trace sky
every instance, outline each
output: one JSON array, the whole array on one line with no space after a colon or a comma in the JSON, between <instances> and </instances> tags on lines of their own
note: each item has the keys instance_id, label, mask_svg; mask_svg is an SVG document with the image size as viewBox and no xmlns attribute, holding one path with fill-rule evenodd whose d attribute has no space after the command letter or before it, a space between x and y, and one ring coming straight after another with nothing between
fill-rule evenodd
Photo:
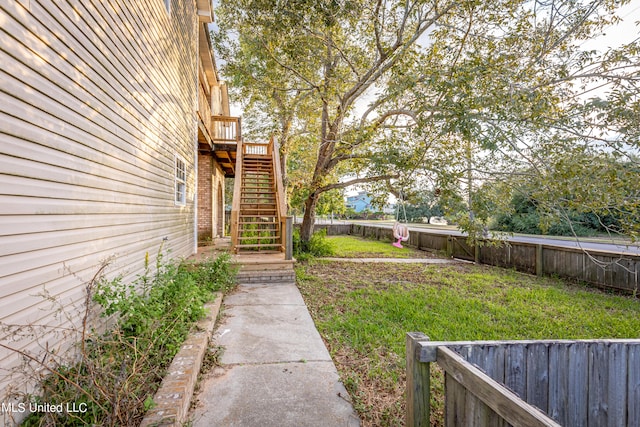
<instances>
[{"instance_id":1,"label":"sky","mask_svg":"<svg viewBox=\"0 0 640 427\"><path fill-rule=\"evenodd\" d=\"M605 35L587 42L581 46L586 49L594 49L602 51L612 47L616 47L635 40L640 36L640 26L637 25L640 20L640 0L631 0L630 3L619 9L618 16L622 17L622 22L616 25L605 29Z\"/></svg>"}]
</instances>

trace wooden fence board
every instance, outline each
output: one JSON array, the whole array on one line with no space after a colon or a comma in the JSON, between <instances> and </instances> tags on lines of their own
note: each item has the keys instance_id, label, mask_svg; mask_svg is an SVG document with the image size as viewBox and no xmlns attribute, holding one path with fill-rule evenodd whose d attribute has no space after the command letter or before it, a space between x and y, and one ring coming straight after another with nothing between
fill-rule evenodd
<instances>
[{"instance_id":1,"label":"wooden fence board","mask_svg":"<svg viewBox=\"0 0 640 427\"><path fill-rule=\"evenodd\" d=\"M587 425L587 419L588 397L587 393L588 383L587 367L588 365L587 344L583 343L575 343L569 346L569 400L570 402L568 419L577 425Z\"/></svg>"},{"instance_id":2,"label":"wooden fence board","mask_svg":"<svg viewBox=\"0 0 640 427\"><path fill-rule=\"evenodd\" d=\"M548 347L544 342L537 344L531 344L527 345L526 384L526 401L546 412L548 408L549 371L548 354Z\"/></svg>"},{"instance_id":3,"label":"wooden fence board","mask_svg":"<svg viewBox=\"0 0 640 427\"><path fill-rule=\"evenodd\" d=\"M605 426L608 424L607 413L607 392L608 386L607 382L608 364L608 356L606 344L601 343L597 343L589 346L588 357L588 420L591 425Z\"/></svg>"},{"instance_id":4,"label":"wooden fence board","mask_svg":"<svg viewBox=\"0 0 640 427\"><path fill-rule=\"evenodd\" d=\"M629 405L627 414L628 418L627 426L632 427L640 427L640 348L640 344L629 345L627 349L627 365L628 369L627 400L630 403L635 403Z\"/></svg>"},{"instance_id":5,"label":"wooden fence board","mask_svg":"<svg viewBox=\"0 0 640 427\"><path fill-rule=\"evenodd\" d=\"M512 390L522 398L526 397L526 354L524 346L511 346L507 348L505 360L505 385Z\"/></svg>"},{"instance_id":6,"label":"wooden fence board","mask_svg":"<svg viewBox=\"0 0 640 427\"><path fill-rule=\"evenodd\" d=\"M549 382L549 406L547 412L551 418L557 421L562 425L566 425L568 421L568 405L569 383L569 353L567 345L553 344L549 348L549 360L550 370L553 369L553 375L550 375Z\"/></svg>"},{"instance_id":7,"label":"wooden fence board","mask_svg":"<svg viewBox=\"0 0 640 427\"><path fill-rule=\"evenodd\" d=\"M445 374L445 398L448 403L445 408L445 425L448 427L464 426L466 422L466 413L465 409L466 405L466 389L460 384L449 374Z\"/></svg>"},{"instance_id":8,"label":"wooden fence board","mask_svg":"<svg viewBox=\"0 0 640 427\"><path fill-rule=\"evenodd\" d=\"M620 343L611 343L608 347L608 366L602 369L607 370L608 380L608 387L607 391L608 401L608 416L609 414L608 425L611 427L624 427L627 423L627 408L628 404L627 397L627 375L628 371L627 358L627 346Z\"/></svg>"}]
</instances>

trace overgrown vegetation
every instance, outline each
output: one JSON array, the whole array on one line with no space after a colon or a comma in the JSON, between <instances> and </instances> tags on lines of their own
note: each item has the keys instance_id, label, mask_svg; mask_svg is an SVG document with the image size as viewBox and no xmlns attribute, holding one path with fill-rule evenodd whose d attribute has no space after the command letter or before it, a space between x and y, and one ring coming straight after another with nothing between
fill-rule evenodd
<instances>
[{"instance_id":1,"label":"overgrown vegetation","mask_svg":"<svg viewBox=\"0 0 640 427\"><path fill-rule=\"evenodd\" d=\"M331 256L334 252L334 247L326 236L326 229L319 230L314 234L308 242L301 240L299 229L295 229L292 236L293 244L293 250L295 258L300 261L307 260L313 257Z\"/></svg>"},{"instance_id":2,"label":"overgrown vegetation","mask_svg":"<svg viewBox=\"0 0 640 427\"><path fill-rule=\"evenodd\" d=\"M530 234L545 234L559 236L592 236L600 233L617 234L621 228L619 220L613 213L613 211L597 213L586 211L580 211L578 207L564 209L563 213L551 214L545 211L545 206L539 206L538 201L534 198L533 191L525 188L526 193L514 192L509 202L507 211L499 213L493 220L492 229L501 231ZM617 216L621 218L622 214Z\"/></svg>"},{"instance_id":3,"label":"overgrown vegetation","mask_svg":"<svg viewBox=\"0 0 640 427\"><path fill-rule=\"evenodd\" d=\"M640 338L640 300L606 293L548 278L540 278L499 268L466 264L437 265L403 264L355 264L315 259L296 267L298 285L313 318L330 351L365 426L396 426L404 424L405 360L405 333L411 331L423 332L433 340L563 339ZM432 386L432 425L443 425L443 392L442 375L434 366Z\"/></svg>"},{"instance_id":4,"label":"overgrown vegetation","mask_svg":"<svg viewBox=\"0 0 640 427\"><path fill-rule=\"evenodd\" d=\"M234 282L234 273L228 254L196 264L184 262L165 262L160 253L154 269L150 267L147 253L144 273L132 283L126 283L121 276L108 280L98 273L86 286L87 294L83 325L75 364L54 363L58 358L48 354L28 366L40 384L37 396L22 396L25 401L42 403L51 406L73 404L76 412L43 411L34 413L24 422L25 426L63 425L68 426L82 425L125 426L138 425L147 410L153 406L153 397L170 363L195 322L205 314L204 304L213 297L214 291L228 291ZM114 326L105 332L88 326L87 320L96 308L102 313L100 323L113 322Z\"/></svg>"}]
</instances>

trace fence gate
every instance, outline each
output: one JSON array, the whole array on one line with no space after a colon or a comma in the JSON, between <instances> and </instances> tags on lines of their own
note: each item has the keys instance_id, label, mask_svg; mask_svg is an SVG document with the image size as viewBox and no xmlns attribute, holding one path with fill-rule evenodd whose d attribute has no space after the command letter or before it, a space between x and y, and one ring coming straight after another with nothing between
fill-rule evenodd
<instances>
[{"instance_id":1,"label":"fence gate","mask_svg":"<svg viewBox=\"0 0 640 427\"><path fill-rule=\"evenodd\" d=\"M445 370L445 421L447 426L469 425L484 426L488 425L593 427L610 426L627 426L640 427L640 340L577 340L521 341L432 342L421 333L408 333L407 341L407 426L429 426L429 362L436 362Z\"/></svg>"}]
</instances>

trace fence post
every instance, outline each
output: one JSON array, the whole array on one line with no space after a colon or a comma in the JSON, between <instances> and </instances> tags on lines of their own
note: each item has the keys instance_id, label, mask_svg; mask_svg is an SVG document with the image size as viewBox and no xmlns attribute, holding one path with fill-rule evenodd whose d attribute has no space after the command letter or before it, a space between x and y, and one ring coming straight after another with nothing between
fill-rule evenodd
<instances>
[{"instance_id":1,"label":"fence post","mask_svg":"<svg viewBox=\"0 0 640 427\"><path fill-rule=\"evenodd\" d=\"M421 333L415 332L409 332L406 336L406 376L407 380L406 389L407 393L406 416L406 427L426 427L430 426L430 364L426 363L420 362L417 353L419 346L418 342L428 340L428 337Z\"/></svg>"},{"instance_id":2,"label":"fence post","mask_svg":"<svg viewBox=\"0 0 640 427\"><path fill-rule=\"evenodd\" d=\"M536 247L536 260L535 258L536 274L538 276L542 276L543 274L543 245L541 244L537 244Z\"/></svg>"},{"instance_id":3,"label":"fence post","mask_svg":"<svg viewBox=\"0 0 640 427\"><path fill-rule=\"evenodd\" d=\"M446 256L450 258L451 257L453 256L453 241L454 237L452 235L448 235L446 241Z\"/></svg>"}]
</instances>

